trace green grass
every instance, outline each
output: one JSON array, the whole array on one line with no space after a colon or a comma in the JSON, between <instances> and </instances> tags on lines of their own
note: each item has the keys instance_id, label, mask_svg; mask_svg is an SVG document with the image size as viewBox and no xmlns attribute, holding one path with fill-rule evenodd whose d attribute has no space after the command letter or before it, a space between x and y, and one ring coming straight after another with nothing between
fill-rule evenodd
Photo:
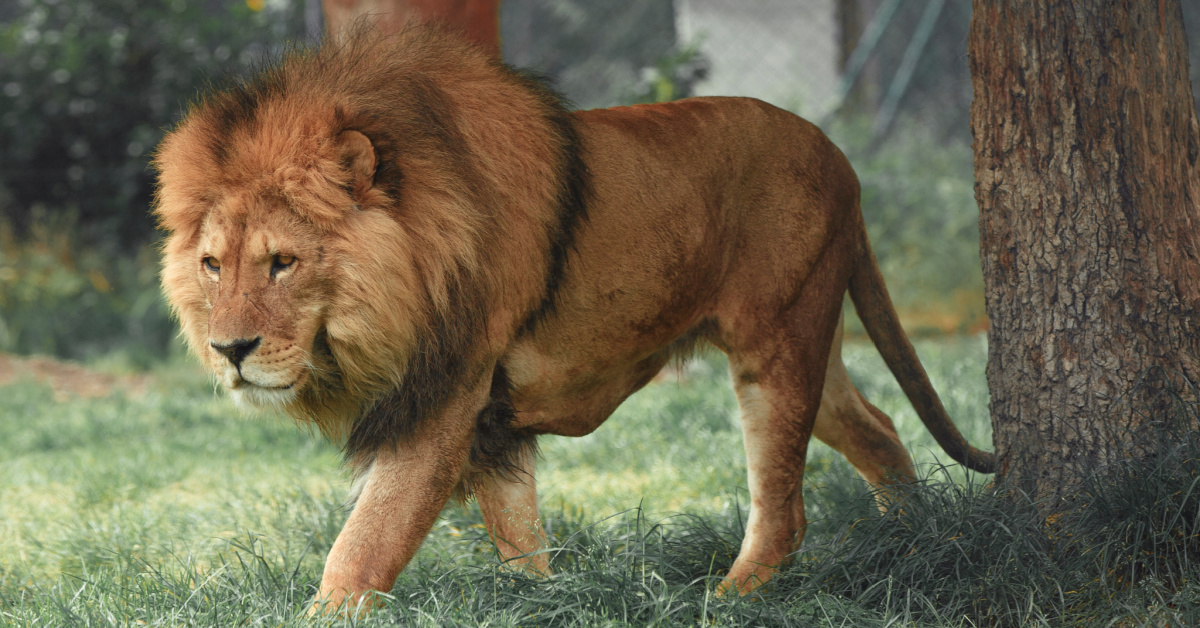
<instances>
[{"instance_id":1,"label":"green grass","mask_svg":"<svg viewBox=\"0 0 1200 628\"><path fill-rule=\"evenodd\" d=\"M16 624L35 620L170 623L184 619L218 625L234 619L266 623L295 621L318 580L323 559L346 514L339 505L348 483L335 448L283 418L242 418L199 371L178 363L165 369L145 396L57 402L50 389L26 381L0 390L0 609ZM573 580L582 617L617 612L601 603L630 584L620 577L650 544L660 551L690 534L708 533L708 544L721 546L719 566L726 566L741 533L737 527L746 501L744 459L734 400L723 361L714 355L632 397L601 430L583 439L543 438L539 478L542 502L555 542L572 549L555 559L561 572L550 587L505 574L500 580L475 507L450 507L395 591L419 599L411 620L429 612L432 624L483 619L481 604L497 595L531 596L535 602L506 611L515 624L541 609L561 606L554 589ZM637 615L687 623L708 589L692 580L709 574L713 557L702 551L686 568L675 566L652 577L638 567L640 591L620 593L622 608L641 601ZM984 417L979 341L926 345L933 366L973 360L973 365L935 370L952 410L971 404L975 421ZM910 444L918 458L933 459L932 441L914 426L916 421L868 347L850 346L847 358L864 391L915 437ZM808 483L814 490L831 481L866 491L852 482L841 458L823 446L813 447ZM462 604L469 589L474 611L436 610L440 595L451 608ZM835 505L813 500L814 519ZM712 608L729 607L729 602L708 601Z\"/></svg>"},{"instance_id":2,"label":"green grass","mask_svg":"<svg viewBox=\"0 0 1200 628\"><path fill-rule=\"evenodd\" d=\"M449 506L416 558L399 578L388 605L358 625L489 626L820 626L1137 625L1183 625L1200 593L1194 568L1141 562L1130 568L1143 577L1132 587L1104 574L1131 564L1112 539L1135 536L1151 550L1190 537L1166 512L1200 510L1190 493L1173 487L1200 465L1167 466L1157 477L1160 524L1121 527L1092 517L1088 543L1106 549L1101 561L1079 544L1050 547L1045 526L986 487L988 479L936 464L944 459L869 345L849 344L845 356L852 376L869 399L894 417L904 440L931 479L913 490L902 514L879 516L867 489L840 456L820 444L810 448L806 492L811 524L803 552L757 599L714 599L711 586L736 554L745 514L745 465L732 395L720 356L709 356L633 397L597 433L581 439L543 438L539 476L540 499L553 546L553 578L530 579L499 567L475 506ZM336 449L281 417L242 418L225 399L214 395L209 378L184 362L164 365L149 392L139 397L57 401L51 390L28 381L0 388L0 622L16 625L311 626L304 613L319 581L323 560L346 515L340 504L348 483ZM983 339L971 337L917 342L919 351L952 415L975 444L989 444ZM1138 510L1142 491L1109 494L1109 513Z\"/></svg>"}]
</instances>

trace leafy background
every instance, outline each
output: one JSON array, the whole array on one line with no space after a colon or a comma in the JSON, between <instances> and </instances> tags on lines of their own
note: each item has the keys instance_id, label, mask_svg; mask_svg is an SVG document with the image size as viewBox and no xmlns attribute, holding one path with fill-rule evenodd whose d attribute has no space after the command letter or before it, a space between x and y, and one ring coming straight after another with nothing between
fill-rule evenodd
<instances>
[{"instance_id":1,"label":"leafy background","mask_svg":"<svg viewBox=\"0 0 1200 628\"><path fill-rule=\"evenodd\" d=\"M307 41L302 2L78 0L17 0L0 7L0 350L83 359L124 352L132 365L144 367L174 350L173 328L156 286L156 232L149 213L154 181L147 162L156 144L201 90L244 75L276 58L286 46ZM849 155L863 182L863 206L878 255L910 328L916 333L978 331L984 324L977 246L978 239L968 139L914 119L899 123L882 141L872 133L869 119L850 113L824 121L828 130ZM518 48L519 33L508 28L510 61L532 65L551 76L579 102L616 105L686 95L694 79L682 71L700 63L693 45L671 46L670 16L659 2L581 4L566 0L506 4L505 23L524 22L541 35ZM586 27L619 10L629 12L619 32ZM635 71L640 63L650 71L650 82ZM584 76L610 77L599 83Z\"/></svg>"}]
</instances>

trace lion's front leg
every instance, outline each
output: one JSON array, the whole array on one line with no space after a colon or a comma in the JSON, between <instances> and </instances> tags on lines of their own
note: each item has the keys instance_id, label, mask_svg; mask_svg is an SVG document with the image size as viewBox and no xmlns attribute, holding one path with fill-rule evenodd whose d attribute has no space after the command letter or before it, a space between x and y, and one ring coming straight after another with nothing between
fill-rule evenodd
<instances>
[{"instance_id":1,"label":"lion's front leg","mask_svg":"<svg viewBox=\"0 0 1200 628\"><path fill-rule=\"evenodd\" d=\"M329 553L313 612L341 609L352 613L373 591L390 592L396 578L417 551L459 481L468 457L474 432L474 418L486 399L487 385L452 401L441 415L425 417L413 436L393 446L383 446L376 452L367 472L364 485L355 507Z\"/></svg>"},{"instance_id":2,"label":"lion's front leg","mask_svg":"<svg viewBox=\"0 0 1200 628\"><path fill-rule=\"evenodd\" d=\"M535 457L531 451L522 451L515 462L518 469L505 474L497 473L485 477L476 484L474 492L489 533L505 563L539 575L550 575L547 554L538 551L545 548L545 534L539 517L534 474Z\"/></svg>"}]
</instances>

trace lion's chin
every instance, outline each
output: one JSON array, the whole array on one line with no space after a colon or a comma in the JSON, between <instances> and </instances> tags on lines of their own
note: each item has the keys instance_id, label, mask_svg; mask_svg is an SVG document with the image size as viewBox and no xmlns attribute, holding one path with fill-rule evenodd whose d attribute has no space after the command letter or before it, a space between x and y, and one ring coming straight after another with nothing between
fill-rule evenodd
<instances>
[{"instance_id":1,"label":"lion's chin","mask_svg":"<svg viewBox=\"0 0 1200 628\"><path fill-rule=\"evenodd\" d=\"M280 388L270 388L245 383L229 391L232 399L241 410L248 411L278 410L283 408L295 399L297 394L296 387Z\"/></svg>"}]
</instances>

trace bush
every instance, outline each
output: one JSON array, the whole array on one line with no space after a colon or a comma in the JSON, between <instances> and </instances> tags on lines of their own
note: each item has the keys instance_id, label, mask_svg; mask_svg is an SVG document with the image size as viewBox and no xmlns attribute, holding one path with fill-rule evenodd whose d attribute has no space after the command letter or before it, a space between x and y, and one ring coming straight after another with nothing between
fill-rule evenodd
<instances>
[{"instance_id":1,"label":"bush","mask_svg":"<svg viewBox=\"0 0 1200 628\"><path fill-rule=\"evenodd\" d=\"M13 17L0 24L0 215L7 215L22 234L30 227L32 213L42 206L75 214L89 243L118 237L124 242L146 242L154 231L148 212L153 178L146 165L165 128L177 121L185 104L213 77L222 75L226 68L255 64L275 52L289 34L298 33L301 15L296 3L283 3L278 9L251 10L245 2L192 0L141 2L134 0L18 0L19 4L3 12Z\"/></svg>"},{"instance_id":2,"label":"bush","mask_svg":"<svg viewBox=\"0 0 1200 628\"><path fill-rule=\"evenodd\" d=\"M120 349L135 366L147 366L151 360L164 355L176 330L170 319L158 286L158 255L153 246L145 245L134 254L118 255L106 254L101 248L80 248L69 216L40 216L31 221L27 238L16 239L10 227L0 220L0 351L50 354L79 360Z\"/></svg>"}]
</instances>

